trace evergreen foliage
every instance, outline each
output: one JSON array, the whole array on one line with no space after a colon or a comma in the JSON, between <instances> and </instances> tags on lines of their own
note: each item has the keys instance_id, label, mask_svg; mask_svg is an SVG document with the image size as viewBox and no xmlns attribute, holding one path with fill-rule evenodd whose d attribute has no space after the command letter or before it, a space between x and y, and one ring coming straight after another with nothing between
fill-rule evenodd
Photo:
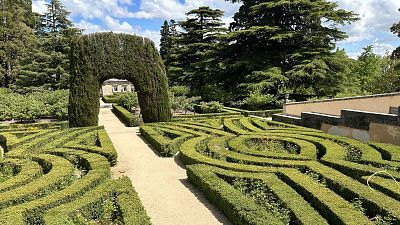
<instances>
[{"instance_id":1,"label":"evergreen foliage","mask_svg":"<svg viewBox=\"0 0 400 225\"><path fill-rule=\"evenodd\" d=\"M14 89L20 92L28 92L36 90L51 90L64 89L68 88L69 72L68 73L69 61L68 57L69 47L69 42L72 36L80 34L80 30L72 28L71 29L72 23L68 18L69 14L70 14L58 0L52 0L47 6L47 11L42 15L38 15L37 19L38 23L36 27L36 31L37 35L40 39L40 43L31 51L30 55L23 60L19 68L19 74L15 82Z\"/></svg>"},{"instance_id":2,"label":"evergreen foliage","mask_svg":"<svg viewBox=\"0 0 400 225\"><path fill-rule=\"evenodd\" d=\"M193 87L198 88L207 84L213 83L214 78L213 77L216 68L217 59L215 58L218 45L218 36L227 31L223 26L221 19L223 15L223 11L216 9L212 9L209 7L204 6L190 11L186 14L187 18L179 23L180 26L184 31L177 36L173 34L176 29L173 24L171 24L172 30L170 36L175 37L177 48L171 48L172 53L167 61L166 65L171 68L168 72L169 78L171 83L176 83L184 85L188 85Z\"/></svg>"},{"instance_id":3,"label":"evergreen foliage","mask_svg":"<svg viewBox=\"0 0 400 225\"><path fill-rule=\"evenodd\" d=\"M18 0L20 1L9 1L2 0L0 3L0 17L1 21L0 32L0 86L8 87L13 83L17 76L18 72L17 68L22 58L27 56L29 52L37 43L37 39L32 29L26 24L31 21L29 16L31 13L31 4L26 1Z\"/></svg>"},{"instance_id":4,"label":"evergreen foliage","mask_svg":"<svg viewBox=\"0 0 400 225\"><path fill-rule=\"evenodd\" d=\"M124 34L102 33L74 37L71 43L71 56L70 60L71 66L69 121L71 127L93 126L98 124L99 102L99 86L106 80L111 78L126 79L133 83L138 93L139 103L143 117L144 122L170 121L171 117L171 109L169 101L168 88L168 82L162 60L157 50L152 42L145 38Z\"/></svg>"},{"instance_id":5,"label":"evergreen foliage","mask_svg":"<svg viewBox=\"0 0 400 225\"><path fill-rule=\"evenodd\" d=\"M240 83L240 78L244 76L259 77L272 85L266 85L261 92L276 94L281 90L298 88L299 84L313 84L315 80L324 79L329 66L325 63L325 58L331 56L336 42L345 38L346 34L336 27L356 20L355 15L351 12L339 9L337 3L324 0L309 1L305 0L288 1L280 0L260 0L256 1L242 0L243 4L234 17L234 21L231 25L231 32L225 36L226 43L234 43L226 45L226 53L224 57L233 83Z\"/></svg>"}]
</instances>

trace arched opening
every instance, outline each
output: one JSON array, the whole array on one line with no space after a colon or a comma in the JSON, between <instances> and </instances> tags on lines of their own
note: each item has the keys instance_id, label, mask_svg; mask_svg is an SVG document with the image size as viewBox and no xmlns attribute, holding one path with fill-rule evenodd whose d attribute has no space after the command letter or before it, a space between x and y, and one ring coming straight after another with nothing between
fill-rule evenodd
<instances>
[{"instance_id":1,"label":"arched opening","mask_svg":"<svg viewBox=\"0 0 400 225\"><path fill-rule=\"evenodd\" d=\"M137 93L143 119L145 123L170 121L171 117L171 107L169 102L168 87L168 81L165 73L165 69L161 58L153 43L148 39L137 36L124 34L101 33L76 37L71 44L71 59L70 57L71 70L69 120L70 127L94 126L98 125L99 102L100 94L99 90L103 82L111 78L126 80L130 81L134 86Z\"/></svg>"}]
</instances>

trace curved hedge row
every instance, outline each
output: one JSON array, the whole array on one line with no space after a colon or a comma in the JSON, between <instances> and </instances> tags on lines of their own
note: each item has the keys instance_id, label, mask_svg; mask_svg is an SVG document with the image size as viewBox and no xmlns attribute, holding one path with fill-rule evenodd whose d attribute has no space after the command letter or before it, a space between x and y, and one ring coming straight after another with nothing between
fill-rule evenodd
<instances>
[{"instance_id":1,"label":"curved hedge row","mask_svg":"<svg viewBox=\"0 0 400 225\"><path fill-rule=\"evenodd\" d=\"M152 124L142 126L142 134L154 145L172 145L178 150L181 161L188 166L188 174L190 181L203 191L208 198L227 215L233 224L382 224L400 224L400 192L397 185L390 177L400 180L400 164L396 159L400 153L399 148L391 145L374 143L367 144L348 138L329 135L316 130L256 118L240 117ZM384 170L389 173L375 173Z\"/></svg>"},{"instance_id":2,"label":"curved hedge row","mask_svg":"<svg viewBox=\"0 0 400 225\"><path fill-rule=\"evenodd\" d=\"M111 141L102 127L73 128L71 129L56 125L35 125L0 127L0 133L3 144L7 146L7 151L4 160L0 161L0 168L4 168L9 176L0 183L0 223L5 225L38 224L73 224L94 221L104 224L151 224L141 203L128 178L123 178L119 180L111 180L110 166L117 163L117 154Z\"/></svg>"}]
</instances>

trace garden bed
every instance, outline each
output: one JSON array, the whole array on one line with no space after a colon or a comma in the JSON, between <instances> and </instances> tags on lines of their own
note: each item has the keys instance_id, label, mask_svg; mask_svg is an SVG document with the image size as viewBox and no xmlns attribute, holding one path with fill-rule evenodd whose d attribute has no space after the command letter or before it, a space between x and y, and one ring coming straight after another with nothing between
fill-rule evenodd
<instances>
[{"instance_id":1,"label":"garden bed","mask_svg":"<svg viewBox=\"0 0 400 225\"><path fill-rule=\"evenodd\" d=\"M0 146L6 146L4 159L0 161L0 175L3 179L0 183L0 209L2 213L0 223L5 225L24 224L80 224L89 223L112 224L132 224L139 225L151 223L129 179L123 178L116 180L111 179L110 165L116 165L117 154L110 140L102 127L72 128L67 128L65 123L41 123L25 125L17 124L0 126Z\"/></svg>"},{"instance_id":2,"label":"garden bed","mask_svg":"<svg viewBox=\"0 0 400 225\"><path fill-rule=\"evenodd\" d=\"M178 153L182 162L188 166L187 172L190 181L196 186L235 224L400 224L400 192L392 178L400 179L399 148L392 145L372 143L366 144L348 138L329 135L320 131L297 126L254 118L233 115L224 117L199 118L195 120L183 118L176 122L148 124L141 126L142 135L163 155L172 156ZM390 173L375 173L384 170Z\"/></svg>"}]
</instances>

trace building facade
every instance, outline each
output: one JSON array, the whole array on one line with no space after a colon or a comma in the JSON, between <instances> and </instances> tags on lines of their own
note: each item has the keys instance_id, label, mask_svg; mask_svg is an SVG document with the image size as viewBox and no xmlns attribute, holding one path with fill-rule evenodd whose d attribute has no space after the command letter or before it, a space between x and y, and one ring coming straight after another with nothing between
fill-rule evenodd
<instances>
[{"instance_id":1,"label":"building facade","mask_svg":"<svg viewBox=\"0 0 400 225\"><path fill-rule=\"evenodd\" d=\"M135 89L132 83L126 80L111 79L104 82L100 90L100 91L101 96L107 96L112 95L118 93L135 92Z\"/></svg>"}]
</instances>

